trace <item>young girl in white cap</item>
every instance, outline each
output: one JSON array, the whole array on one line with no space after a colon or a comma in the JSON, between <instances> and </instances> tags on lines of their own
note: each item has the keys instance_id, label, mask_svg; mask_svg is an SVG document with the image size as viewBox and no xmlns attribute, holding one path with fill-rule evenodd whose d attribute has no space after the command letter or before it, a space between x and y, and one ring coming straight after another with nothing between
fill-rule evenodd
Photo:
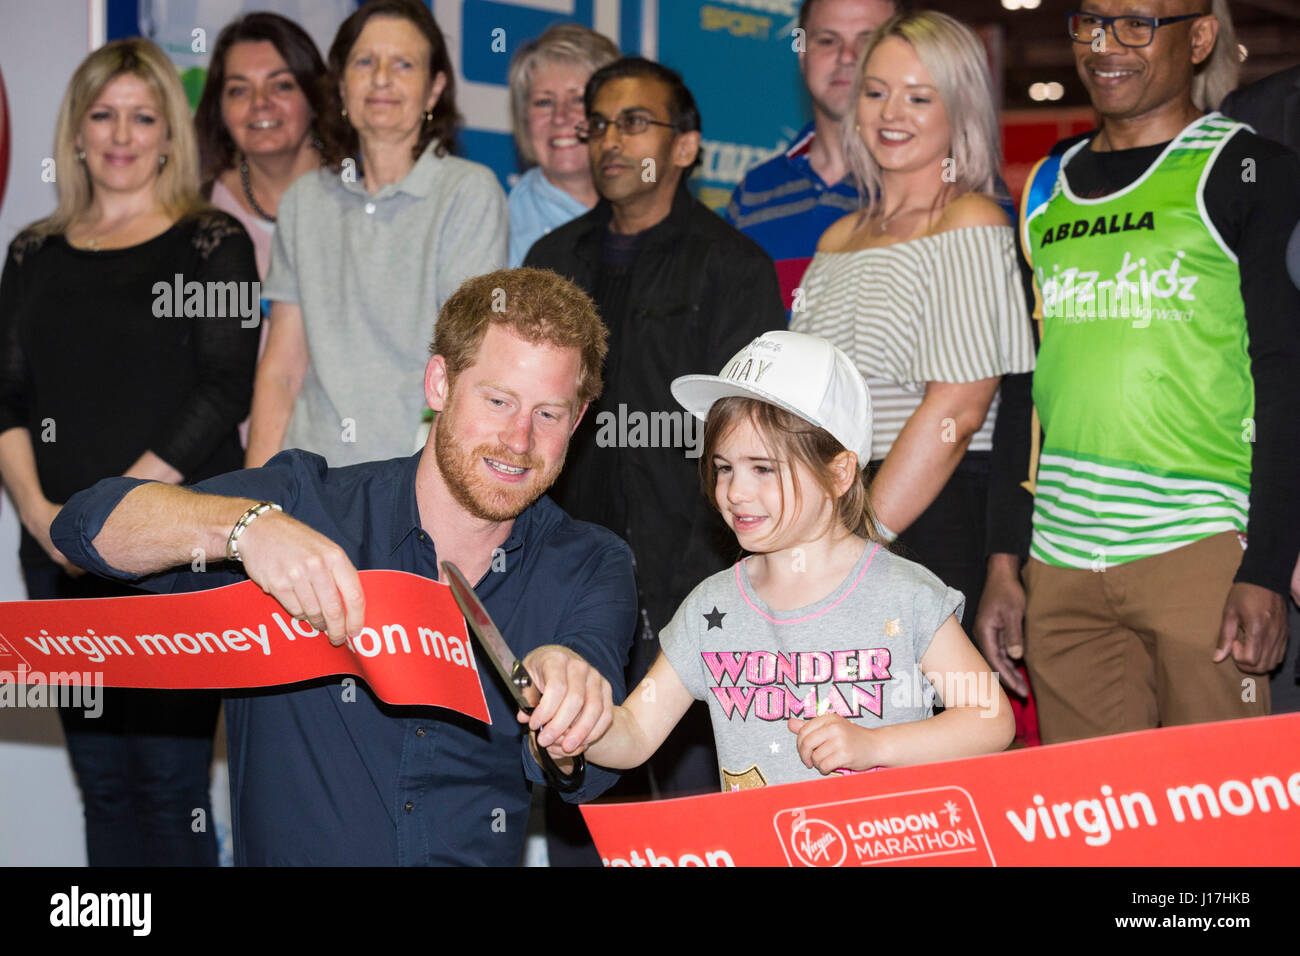
<instances>
[{"instance_id":1,"label":"young girl in white cap","mask_svg":"<svg viewBox=\"0 0 1300 956\"><path fill-rule=\"evenodd\" d=\"M710 703L723 791L802 780L828 774L952 759L1004 749L1013 738L1014 724L1008 700L959 623L963 597L921 566L890 553L875 525L863 471L871 446L871 404L863 378L845 354L822 338L779 330L763 335L737 354L718 376L692 374L673 381L672 394L687 410L706 421L701 466L705 489L749 557L705 580L688 596L660 636L662 651L646 678L615 711L611 726L585 753L590 761L613 768L637 767L656 751L695 698ZM931 719L936 696L944 712Z\"/></svg>"}]
</instances>

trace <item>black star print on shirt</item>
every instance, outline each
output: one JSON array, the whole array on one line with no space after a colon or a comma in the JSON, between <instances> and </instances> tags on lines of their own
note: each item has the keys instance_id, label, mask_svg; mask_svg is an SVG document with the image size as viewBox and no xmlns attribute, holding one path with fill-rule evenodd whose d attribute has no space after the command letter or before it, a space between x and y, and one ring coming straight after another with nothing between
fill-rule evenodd
<instances>
[{"instance_id":1,"label":"black star print on shirt","mask_svg":"<svg viewBox=\"0 0 1300 956\"><path fill-rule=\"evenodd\" d=\"M727 612L720 612L715 604L712 611L703 615L708 622L708 628L705 630L715 628L722 629L722 620L726 615Z\"/></svg>"}]
</instances>

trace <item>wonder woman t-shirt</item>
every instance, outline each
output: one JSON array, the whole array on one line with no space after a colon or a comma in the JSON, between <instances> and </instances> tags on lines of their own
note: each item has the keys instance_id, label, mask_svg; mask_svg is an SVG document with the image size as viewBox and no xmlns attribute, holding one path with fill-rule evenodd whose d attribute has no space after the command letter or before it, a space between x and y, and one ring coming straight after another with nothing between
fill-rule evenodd
<instances>
[{"instance_id":1,"label":"wonder woman t-shirt","mask_svg":"<svg viewBox=\"0 0 1300 956\"><path fill-rule=\"evenodd\" d=\"M661 648L689 693L710 705L723 791L821 778L819 771L805 767L798 755L795 736L785 724L789 717L809 719L831 711L867 728L925 719L932 715L935 692L920 670L920 661L937 630L951 614L960 618L965 598L923 567L869 541L859 561L835 591L811 607L774 611L755 593L743 561L706 579L690 593L660 636Z\"/></svg>"}]
</instances>

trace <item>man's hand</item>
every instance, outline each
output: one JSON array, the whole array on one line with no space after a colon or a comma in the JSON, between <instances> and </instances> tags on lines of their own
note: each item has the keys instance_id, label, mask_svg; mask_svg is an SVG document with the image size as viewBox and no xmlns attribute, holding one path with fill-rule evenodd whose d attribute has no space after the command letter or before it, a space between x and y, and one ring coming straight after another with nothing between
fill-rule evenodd
<instances>
[{"instance_id":1,"label":"man's hand","mask_svg":"<svg viewBox=\"0 0 1300 956\"><path fill-rule=\"evenodd\" d=\"M613 719L612 690L608 681L576 653L560 645L544 645L528 653L523 662L542 696L531 716L518 712L517 719L539 733L536 741L558 759L578 755L607 732Z\"/></svg>"},{"instance_id":2,"label":"man's hand","mask_svg":"<svg viewBox=\"0 0 1300 956\"><path fill-rule=\"evenodd\" d=\"M1300 558L1298 558L1291 581L1290 588L1291 599L1300 606ZM1298 225L1296 230L1300 231L1300 225ZM1297 638L1300 639L1300 634Z\"/></svg>"},{"instance_id":3,"label":"man's hand","mask_svg":"<svg viewBox=\"0 0 1300 956\"><path fill-rule=\"evenodd\" d=\"M989 557L986 582L974 624L976 643L988 664L1000 677L1007 687L1022 697L1027 697L1029 689L1012 659L1019 660L1023 655L1023 641L1022 624L1026 608L1026 595L1019 578L1019 557L1007 554L994 554Z\"/></svg>"},{"instance_id":4,"label":"man's hand","mask_svg":"<svg viewBox=\"0 0 1300 956\"><path fill-rule=\"evenodd\" d=\"M1213 659L1217 664L1231 655L1239 668L1247 673L1266 674L1281 662L1285 653L1287 634L1287 615L1283 596L1264 587L1243 582L1236 582L1231 587L1224 609L1219 640Z\"/></svg>"},{"instance_id":5,"label":"man's hand","mask_svg":"<svg viewBox=\"0 0 1300 956\"><path fill-rule=\"evenodd\" d=\"M315 530L282 512L268 511L252 520L239 539L239 549L248 577L279 602L291 616L307 621L314 627L327 633L331 644L338 646L359 633L364 624L365 599L358 573L341 547Z\"/></svg>"}]
</instances>

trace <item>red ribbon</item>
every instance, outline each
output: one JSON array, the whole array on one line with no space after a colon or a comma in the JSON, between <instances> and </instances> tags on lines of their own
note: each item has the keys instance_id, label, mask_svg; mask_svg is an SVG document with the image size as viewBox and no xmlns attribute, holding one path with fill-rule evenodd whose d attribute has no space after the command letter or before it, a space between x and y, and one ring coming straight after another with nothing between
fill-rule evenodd
<instances>
[{"instance_id":1,"label":"red ribbon","mask_svg":"<svg viewBox=\"0 0 1300 956\"><path fill-rule=\"evenodd\" d=\"M270 687L337 675L354 675L364 680L378 697L393 705L440 705L491 724L466 623L447 586L401 571L362 571L360 575L366 598L366 625L357 637L337 648L311 626L294 620L252 581L194 593L57 601L26 601L0 604L0 684L53 683L52 676L69 685L96 683L104 686L177 689Z\"/></svg>"}]
</instances>

